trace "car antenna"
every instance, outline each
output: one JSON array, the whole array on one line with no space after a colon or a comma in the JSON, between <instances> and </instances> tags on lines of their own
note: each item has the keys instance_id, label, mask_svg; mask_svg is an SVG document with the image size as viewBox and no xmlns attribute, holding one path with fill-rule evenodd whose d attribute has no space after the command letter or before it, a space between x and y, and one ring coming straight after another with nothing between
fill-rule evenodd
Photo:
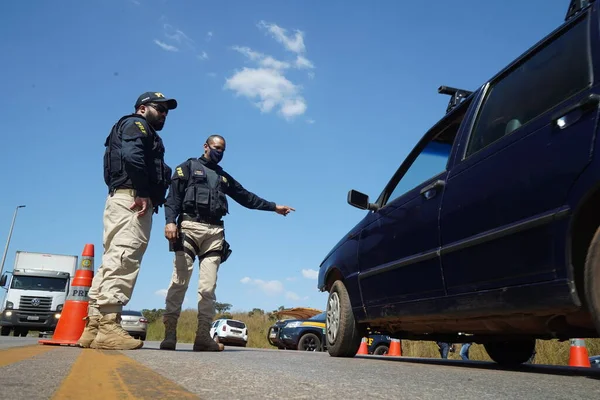
<instances>
[{"instance_id":1,"label":"car antenna","mask_svg":"<svg viewBox=\"0 0 600 400\"><path fill-rule=\"evenodd\" d=\"M470 91L455 88L447 86L440 86L438 89L438 93L443 94L449 95L452 97L449 101L448 106L445 113L451 112L450 111L460 104L461 101L473 93Z\"/></svg>"},{"instance_id":2,"label":"car antenna","mask_svg":"<svg viewBox=\"0 0 600 400\"><path fill-rule=\"evenodd\" d=\"M593 0L571 0L566 14L565 17L565 21L567 21L572 18L579 14L582 10L595 1Z\"/></svg>"}]
</instances>

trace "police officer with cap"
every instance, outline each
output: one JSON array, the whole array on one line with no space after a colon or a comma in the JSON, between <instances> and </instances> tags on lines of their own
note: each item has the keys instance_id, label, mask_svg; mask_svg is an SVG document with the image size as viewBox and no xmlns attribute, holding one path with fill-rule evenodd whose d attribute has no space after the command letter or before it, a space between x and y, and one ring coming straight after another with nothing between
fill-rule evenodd
<instances>
[{"instance_id":1,"label":"police officer with cap","mask_svg":"<svg viewBox=\"0 0 600 400\"><path fill-rule=\"evenodd\" d=\"M122 309L130 300L149 239L152 225L152 216L164 202L173 170L163 161L165 151L162 140L157 132L162 130L169 111L177 108L177 100L165 98L161 92L147 92L140 95L134 106L135 112L121 118L113 127L105 142L104 167L104 179L108 189L103 218L104 231L102 264L95 275L89 293L88 313L86 326L78 342L81 347L111 350L128 350L142 348L143 342L130 336L120 325Z\"/></svg>"},{"instance_id":2,"label":"police officer with cap","mask_svg":"<svg viewBox=\"0 0 600 400\"><path fill-rule=\"evenodd\" d=\"M248 191L218 165L222 158L226 147L225 139L219 135L210 135L204 145L204 154L199 158L191 158L176 167L165 205L165 216L166 220L165 235L175 252L173 273L166 297L166 310L163 315L163 322L165 326L165 338L160 345L161 349L176 350L176 328L182 305L193 269L196 256L200 262L198 293L198 322L196 335L193 347L193 351L220 351L224 348L222 344L217 344L210 336L209 332L215 313L214 304L216 300L215 293L219 265L226 260L230 252L224 236L223 218L228 212L227 195L245 208L276 212L284 216L295 210L290 207L269 202Z\"/></svg>"}]
</instances>

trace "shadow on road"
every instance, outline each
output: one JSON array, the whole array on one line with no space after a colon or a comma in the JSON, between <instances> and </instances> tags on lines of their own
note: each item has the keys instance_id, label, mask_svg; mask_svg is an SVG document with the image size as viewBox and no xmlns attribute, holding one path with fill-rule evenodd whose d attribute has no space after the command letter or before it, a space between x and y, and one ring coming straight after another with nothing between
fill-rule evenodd
<instances>
[{"instance_id":1,"label":"shadow on road","mask_svg":"<svg viewBox=\"0 0 600 400\"><path fill-rule=\"evenodd\" d=\"M550 375L579 376L600 380L600 368L587 368L562 366L531 364L525 364L512 368L503 367L493 362L477 361L447 360L424 358L400 357L394 357L366 355L357 355L356 358L393 362L401 362L433 365L452 366L479 369L504 371L530 373Z\"/></svg>"}]
</instances>

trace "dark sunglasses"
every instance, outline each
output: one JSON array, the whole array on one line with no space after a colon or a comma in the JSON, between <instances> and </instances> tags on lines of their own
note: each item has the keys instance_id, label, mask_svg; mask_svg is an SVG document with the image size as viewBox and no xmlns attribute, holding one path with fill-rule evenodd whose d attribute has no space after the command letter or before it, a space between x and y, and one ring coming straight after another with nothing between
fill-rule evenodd
<instances>
[{"instance_id":1,"label":"dark sunglasses","mask_svg":"<svg viewBox=\"0 0 600 400\"><path fill-rule=\"evenodd\" d=\"M152 103L148 103L147 105L154 108L156 110L160 113L168 114L169 111L168 108L163 105L159 104Z\"/></svg>"}]
</instances>

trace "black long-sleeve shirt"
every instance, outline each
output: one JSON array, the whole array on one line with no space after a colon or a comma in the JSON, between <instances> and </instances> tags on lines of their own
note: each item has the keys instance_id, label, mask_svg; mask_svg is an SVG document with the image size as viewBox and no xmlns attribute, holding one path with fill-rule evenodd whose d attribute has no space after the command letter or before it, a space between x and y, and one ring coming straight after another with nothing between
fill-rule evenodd
<instances>
[{"instance_id":1,"label":"black long-sleeve shirt","mask_svg":"<svg viewBox=\"0 0 600 400\"><path fill-rule=\"evenodd\" d=\"M225 177L228 183L226 194L239 204L247 208L268 211L275 211L277 204L268 201L247 190L237 181L216 164L206 159L203 156L198 159L205 167L214 171L219 175ZM166 223L176 223L178 217L182 211L182 205L185 192L190 175L189 162L187 161L176 167L175 172L172 178L171 184L165 205L165 215Z\"/></svg>"}]
</instances>

